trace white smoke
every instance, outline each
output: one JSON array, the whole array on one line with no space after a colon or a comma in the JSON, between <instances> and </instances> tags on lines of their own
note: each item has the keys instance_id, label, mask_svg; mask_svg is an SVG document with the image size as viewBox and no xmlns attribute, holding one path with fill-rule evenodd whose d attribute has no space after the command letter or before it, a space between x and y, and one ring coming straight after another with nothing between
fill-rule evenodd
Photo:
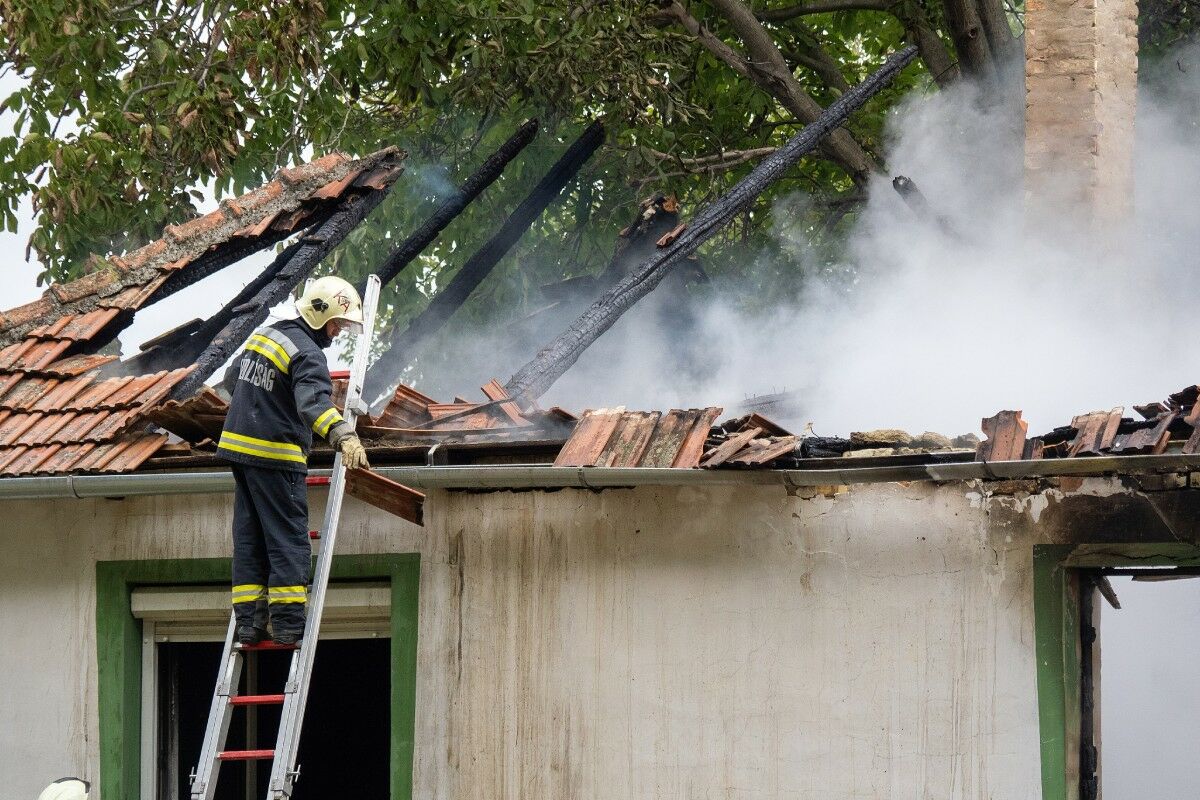
<instances>
[{"instance_id":1,"label":"white smoke","mask_svg":"<svg viewBox=\"0 0 1200 800\"><path fill-rule=\"evenodd\" d=\"M913 97L897 112L890 128L886 157L890 172L915 179L933 213L919 219L882 177L871 184L869 200L857 219L843 269L831 271L814 262L803 298L765 313L744 311L735 286L708 293L690 312L697 320L683 344L652 302L636 309L600 340L548 394L546 401L576 408L621 404L633 408L735 404L749 395L786 391L798 393L801 410L790 423L812 422L826 436L884 426L957 433L978 430L980 418L1005 408L1023 409L1032 434L1067 424L1074 414L1155 400L1198 380L1194 359L1179 359L1199 278L1194 262L1200 250L1200 133L1194 111L1200 92L1200 50L1177 53L1152 87L1142 87L1137 123L1136 212L1127 229L1094 236L1068 213L1027 222L1023 184L1022 103L983 104L969 86ZM790 227L785 205L776 209L777 234L784 246L803 249L807 229Z\"/></svg>"}]
</instances>

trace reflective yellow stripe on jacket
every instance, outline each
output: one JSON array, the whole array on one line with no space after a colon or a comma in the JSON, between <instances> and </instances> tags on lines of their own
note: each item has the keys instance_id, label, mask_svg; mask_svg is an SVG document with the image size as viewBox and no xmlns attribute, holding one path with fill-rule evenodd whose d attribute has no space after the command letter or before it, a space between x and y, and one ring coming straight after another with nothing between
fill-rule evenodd
<instances>
[{"instance_id":1,"label":"reflective yellow stripe on jacket","mask_svg":"<svg viewBox=\"0 0 1200 800\"><path fill-rule=\"evenodd\" d=\"M258 353L264 356L278 367L281 372L287 375L291 357L281 345L264 335L255 332L250 338L245 348L246 350Z\"/></svg>"},{"instance_id":2,"label":"reflective yellow stripe on jacket","mask_svg":"<svg viewBox=\"0 0 1200 800\"><path fill-rule=\"evenodd\" d=\"M318 417L312 426L313 431L322 437L326 437L332 426L344 421L343 418L335 407L331 407Z\"/></svg>"},{"instance_id":3,"label":"reflective yellow stripe on jacket","mask_svg":"<svg viewBox=\"0 0 1200 800\"><path fill-rule=\"evenodd\" d=\"M276 460L306 463L307 460L300 446L291 443L266 440L235 433L228 431L223 431L217 449L224 449L257 457Z\"/></svg>"},{"instance_id":4,"label":"reflective yellow stripe on jacket","mask_svg":"<svg viewBox=\"0 0 1200 800\"><path fill-rule=\"evenodd\" d=\"M291 586L271 587L268 589L269 597L269 602L273 604L288 603L306 603L307 597L307 587L303 585L298 586Z\"/></svg>"}]
</instances>

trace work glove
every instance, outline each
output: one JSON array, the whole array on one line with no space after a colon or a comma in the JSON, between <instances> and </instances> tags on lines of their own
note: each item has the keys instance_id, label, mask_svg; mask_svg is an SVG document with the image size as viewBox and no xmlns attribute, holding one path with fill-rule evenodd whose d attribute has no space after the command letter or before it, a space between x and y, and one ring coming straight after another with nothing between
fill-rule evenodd
<instances>
[{"instance_id":1,"label":"work glove","mask_svg":"<svg viewBox=\"0 0 1200 800\"><path fill-rule=\"evenodd\" d=\"M358 436L354 434L347 434L338 441L336 446L342 455L342 463L348 469L370 469L370 465L364 448Z\"/></svg>"}]
</instances>

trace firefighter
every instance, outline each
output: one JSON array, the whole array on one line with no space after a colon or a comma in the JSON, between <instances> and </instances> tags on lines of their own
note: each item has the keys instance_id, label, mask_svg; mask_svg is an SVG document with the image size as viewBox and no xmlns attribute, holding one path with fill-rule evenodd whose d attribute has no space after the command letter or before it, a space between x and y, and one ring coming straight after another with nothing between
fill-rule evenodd
<instances>
[{"instance_id":1,"label":"firefighter","mask_svg":"<svg viewBox=\"0 0 1200 800\"><path fill-rule=\"evenodd\" d=\"M293 645L303 636L311 551L307 528L306 459L315 433L341 452L343 464L349 469L370 467L362 443L331 401L332 382L323 351L342 330L362 331L362 302L356 290L346 280L330 276L311 281L296 304L300 317L261 327L250 337L240 357L228 368L224 383L231 396L230 407L216 453L231 463L235 482L233 533L232 599L238 642L250 645L266 639L268 618L272 641Z\"/></svg>"}]
</instances>

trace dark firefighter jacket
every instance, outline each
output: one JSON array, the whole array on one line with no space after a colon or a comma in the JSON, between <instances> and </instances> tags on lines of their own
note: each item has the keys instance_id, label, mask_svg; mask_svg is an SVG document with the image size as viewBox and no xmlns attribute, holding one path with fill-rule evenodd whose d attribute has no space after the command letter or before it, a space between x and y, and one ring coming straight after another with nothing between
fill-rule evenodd
<instances>
[{"instance_id":1,"label":"dark firefighter jacket","mask_svg":"<svg viewBox=\"0 0 1200 800\"><path fill-rule=\"evenodd\" d=\"M307 470L307 457L314 433L334 443L351 429L331 401L332 383L322 347L330 343L322 331L312 331L300 320L286 320L259 329L250 337L241 356L227 371L224 382L231 395L231 403L216 453L225 460L255 466L303 472Z\"/></svg>"}]
</instances>

